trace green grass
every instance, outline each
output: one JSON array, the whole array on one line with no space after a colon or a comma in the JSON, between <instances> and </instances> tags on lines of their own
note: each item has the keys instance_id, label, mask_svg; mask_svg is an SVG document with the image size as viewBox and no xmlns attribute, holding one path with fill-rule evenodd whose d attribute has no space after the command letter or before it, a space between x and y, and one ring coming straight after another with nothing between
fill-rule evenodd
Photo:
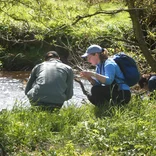
<instances>
[{"instance_id":1,"label":"green grass","mask_svg":"<svg viewBox=\"0 0 156 156\"><path fill-rule=\"evenodd\" d=\"M97 108L90 104L82 105L82 107L75 107L74 105L60 110L56 110L53 112L43 111L36 107L24 108L16 105L11 111L2 111L0 115L0 143L7 154L14 156L39 156L41 155L50 156L101 156L109 155L111 156L130 156L134 155L143 156L152 156L156 155L156 111L155 100L150 100L146 99L142 100L137 96L133 96L131 102L127 105L123 107L110 107L112 106Z\"/></svg>"}]
</instances>

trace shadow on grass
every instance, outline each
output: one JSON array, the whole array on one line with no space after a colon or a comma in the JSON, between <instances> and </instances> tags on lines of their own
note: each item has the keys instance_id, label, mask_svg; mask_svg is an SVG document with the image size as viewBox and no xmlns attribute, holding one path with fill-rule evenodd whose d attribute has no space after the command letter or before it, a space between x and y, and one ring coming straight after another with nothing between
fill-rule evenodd
<instances>
[{"instance_id":1,"label":"shadow on grass","mask_svg":"<svg viewBox=\"0 0 156 156\"><path fill-rule=\"evenodd\" d=\"M127 104L123 105L118 104L112 105L111 102L103 102L105 103L95 107L94 112L96 117L99 118L110 117L114 116L115 110L120 110L118 109L123 110L125 109L123 108L125 108Z\"/></svg>"}]
</instances>

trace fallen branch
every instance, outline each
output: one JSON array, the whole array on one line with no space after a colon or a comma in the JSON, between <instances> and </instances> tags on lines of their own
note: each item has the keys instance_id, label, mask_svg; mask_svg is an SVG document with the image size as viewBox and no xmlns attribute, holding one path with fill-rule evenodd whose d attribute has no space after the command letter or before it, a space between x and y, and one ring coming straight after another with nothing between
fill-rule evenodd
<instances>
[{"instance_id":1,"label":"fallen branch","mask_svg":"<svg viewBox=\"0 0 156 156\"><path fill-rule=\"evenodd\" d=\"M87 99L90 93L85 89L85 88L83 84L79 78L77 77L75 77L74 80L79 83L82 90L83 94L87 96Z\"/></svg>"}]
</instances>

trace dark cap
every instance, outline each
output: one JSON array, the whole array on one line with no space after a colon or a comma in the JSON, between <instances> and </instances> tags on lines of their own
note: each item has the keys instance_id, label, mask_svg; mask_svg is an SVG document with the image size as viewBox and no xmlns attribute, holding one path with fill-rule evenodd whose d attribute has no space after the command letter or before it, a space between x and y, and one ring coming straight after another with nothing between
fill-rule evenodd
<instances>
[{"instance_id":1,"label":"dark cap","mask_svg":"<svg viewBox=\"0 0 156 156\"><path fill-rule=\"evenodd\" d=\"M47 52L45 56L45 60L48 60L50 58L60 58L57 52L55 51L50 51L48 52Z\"/></svg>"}]
</instances>

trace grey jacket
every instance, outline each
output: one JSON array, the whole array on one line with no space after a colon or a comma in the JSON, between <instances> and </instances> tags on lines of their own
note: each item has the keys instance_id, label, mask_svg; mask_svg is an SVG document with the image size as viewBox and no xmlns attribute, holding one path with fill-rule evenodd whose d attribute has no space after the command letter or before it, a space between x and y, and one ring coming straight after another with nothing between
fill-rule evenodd
<instances>
[{"instance_id":1,"label":"grey jacket","mask_svg":"<svg viewBox=\"0 0 156 156\"><path fill-rule=\"evenodd\" d=\"M69 100L73 95L73 72L71 67L61 62L60 60L56 59L52 59L48 61L46 61L35 66L32 71L28 81L27 85L25 89L25 93L28 97L30 99L34 101L35 102L53 104L53 103L62 104L65 102L63 101Z\"/></svg>"}]
</instances>

